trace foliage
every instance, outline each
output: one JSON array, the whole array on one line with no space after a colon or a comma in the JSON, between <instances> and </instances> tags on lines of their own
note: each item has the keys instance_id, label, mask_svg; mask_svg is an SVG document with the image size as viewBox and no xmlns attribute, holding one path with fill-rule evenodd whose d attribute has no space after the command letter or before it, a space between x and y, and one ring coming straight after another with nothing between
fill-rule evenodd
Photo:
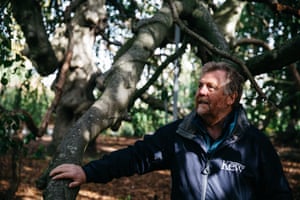
<instances>
[{"instance_id":1,"label":"foliage","mask_svg":"<svg viewBox=\"0 0 300 200\"><path fill-rule=\"evenodd\" d=\"M24 127L27 117L31 117L36 125L40 123L51 98L51 93L44 88L46 87L42 85L41 80L35 71L33 67L29 67L25 58L21 54L20 52L23 47L24 40L18 26L14 21L11 15L10 8L9 6L5 7L1 7L2 19L0 25L3 32L0 33L0 41L2 46L0 50L0 77L1 81L0 88L0 104L2 112L0 116L0 123L1 131L0 135L1 143L0 145L1 153L4 154L11 149L17 149L20 151L27 152L23 145L36 137L30 133L26 133L23 138L24 131L27 129ZM26 110L29 116L24 115L20 110ZM20 138L17 141L16 138Z\"/></svg>"},{"instance_id":2,"label":"foliage","mask_svg":"<svg viewBox=\"0 0 300 200\"><path fill-rule=\"evenodd\" d=\"M9 110L15 110L22 109L27 111L32 117L36 124L40 124L41 120L41 116L43 116L52 97L50 91L46 89L39 79L34 75L32 69L25 69L24 65L20 64L16 61L12 66L5 67L1 66L0 74L2 82L0 105L5 105L5 108Z\"/></svg>"},{"instance_id":3,"label":"foliage","mask_svg":"<svg viewBox=\"0 0 300 200\"><path fill-rule=\"evenodd\" d=\"M0 50L0 77L1 81L0 90L0 105L5 105L5 109L12 110L22 109L25 110L32 115L32 117L37 124L39 124L42 116L52 97L50 91L42 84L41 79L31 64L23 57L21 52L24 48L24 37L19 27L13 19L9 4L5 7L1 7L1 16L4 20L0 24L2 30L5 30L0 33L0 41L2 46Z\"/></svg>"},{"instance_id":4,"label":"foliage","mask_svg":"<svg viewBox=\"0 0 300 200\"><path fill-rule=\"evenodd\" d=\"M246 93L245 104L249 113L249 116L256 125L270 134L286 132L290 134L296 134L295 132L300 132L299 111L300 106L299 101L300 96L299 92L293 92L295 88L294 76L288 67L282 70L274 71L271 73L255 77L261 83L260 85L267 97L277 108L276 110L272 109L272 106L257 98L256 91L252 88L246 88ZM262 41L267 41L267 45L272 49L283 43L289 39L297 35L300 24L300 19L292 15L280 13L281 14L276 13L264 4L250 3L245 8L242 15L237 32L238 38L258 38ZM241 57L246 60L254 56L260 54L267 50L259 46L252 45L250 46L241 46L238 52L242 52ZM299 73L300 63L295 63L296 66ZM293 126L294 128L291 133L289 127ZM293 1L290 3L298 3L299 6L299 1Z\"/></svg>"},{"instance_id":5,"label":"foliage","mask_svg":"<svg viewBox=\"0 0 300 200\"><path fill-rule=\"evenodd\" d=\"M19 130L22 123L23 116L21 115L16 114L11 114L6 112L2 112L0 120L0 139L1 137L0 144L0 155L5 155L11 148L16 149L22 149L23 145L21 141L19 140L14 138L17 131Z\"/></svg>"},{"instance_id":6,"label":"foliage","mask_svg":"<svg viewBox=\"0 0 300 200\"><path fill-rule=\"evenodd\" d=\"M144 109L141 105L141 107L135 107L131 110L134 114L132 117L132 124L134 131L134 136L136 136L140 137L144 135L145 134L151 133L157 128L163 124L165 123L165 117L163 112L159 111L153 111L147 107L144 107Z\"/></svg>"},{"instance_id":7,"label":"foliage","mask_svg":"<svg viewBox=\"0 0 300 200\"><path fill-rule=\"evenodd\" d=\"M10 169L11 175L10 187L5 194L5 199L11 199L19 186L21 163L22 158L27 155L27 149L25 145L36 138L32 133L24 133L27 130L25 125L28 120L28 117L33 118L36 124L39 124L42 116L48 104L46 92L39 89L36 80L34 82L34 72L32 68L27 68L25 60L17 51L17 44L13 42L18 38L18 35L13 35L9 32L5 32L0 33L0 39L2 46L0 54L0 77L1 81L0 88L0 152L1 159L7 156L10 160L4 168ZM27 113L32 113L32 115L26 115L20 110L26 110ZM42 151L38 151L35 155L41 157L41 154L37 154ZM12 23L8 19L5 23Z\"/></svg>"},{"instance_id":8,"label":"foliage","mask_svg":"<svg viewBox=\"0 0 300 200\"><path fill-rule=\"evenodd\" d=\"M33 88L32 83L32 70L26 70L22 67L15 65L17 61L12 66L4 68L1 66L0 74L3 80L8 80L2 82L0 103L2 110L3 108L0 118L1 136L0 134L1 142L1 153L5 153L7 151L11 148L23 149L23 143L27 143L36 137L30 133L22 132L27 130L24 125L27 120L26 117L31 117L37 126L41 121L41 116L44 114L48 104L48 100L49 96L42 96L47 93L44 91L39 91L39 88ZM21 142L16 142L14 139L18 133L21 134L19 139L24 140ZM27 113L33 113L30 115L25 115L20 111L25 109ZM21 81L20 85L17 81ZM24 133L26 133L24 138L23 135ZM17 85L13 85L16 83L17 82Z\"/></svg>"}]
</instances>

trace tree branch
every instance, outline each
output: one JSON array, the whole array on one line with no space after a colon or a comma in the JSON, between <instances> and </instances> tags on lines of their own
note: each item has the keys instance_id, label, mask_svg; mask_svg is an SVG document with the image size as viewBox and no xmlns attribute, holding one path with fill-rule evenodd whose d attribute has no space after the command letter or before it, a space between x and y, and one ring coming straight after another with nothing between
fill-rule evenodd
<instances>
[{"instance_id":1,"label":"tree branch","mask_svg":"<svg viewBox=\"0 0 300 200\"><path fill-rule=\"evenodd\" d=\"M259 95L261 99L265 100L267 99L266 96L259 87L252 75L248 69L244 62L237 58L232 56L226 52L223 51L217 48L205 39L187 27L180 19L177 13L175 6L172 1L169 0L169 4L171 8L175 24L176 22L182 30L191 36L196 39L212 52L225 58L239 65L243 70L245 74L248 78Z\"/></svg>"},{"instance_id":2,"label":"tree branch","mask_svg":"<svg viewBox=\"0 0 300 200\"><path fill-rule=\"evenodd\" d=\"M142 88L136 91L132 99L130 105L129 103L129 107L131 107L137 98L141 97L142 94L157 80L159 76L162 72L168 65L168 64L172 62L176 59L181 55L184 53L186 45L184 43L175 53L167 58L157 69L153 75Z\"/></svg>"},{"instance_id":3,"label":"tree branch","mask_svg":"<svg viewBox=\"0 0 300 200\"><path fill-rule=\"evenodd\" d=\"M58 75L58 79L55 85L55 97L43 118L41 125L39 129L38 133L41 137L45 133L49 123L51 115L55 110L60 100L63 93L63 89L67 75L67 73L69 70L72 58L73 52L73 33L73 28L71 24L71 21L67 20L67 31L69 36L68 47L65 57L65 60L60 70ZM66 16L64 17L69 18L71 14L71 12L67 12Z\"/></svg>"},{"instance_id":4,"label":"tree branch","mask_svg":"<svg viewBox=\"0 0 300 200\"><path fill-rule=\"evenodd\" d=\"M237 41L233 44L233 48L237 48L235 47L247 44L251 44L259 46L261 46L265 49L267 50L271 50L271 48L266 42L259 39L253 38L244 38L242 39L241 39Z\"/></svg>"},{"instance_id":5,"label":"tree branch","mask_svg":"<svg viewBox=\"0 0 300 200\"><path fill-rule=\"evenodd\" d=\"M55 95L54 99L51 104L43 118L41 125L39 129L38 134L40 136L44 135L46 132L51 115L55 110L61 98L63 90L62 88L63 88L66 77L67 71L69 70L70 64L72 57L72 50L69 49L69 51L67 53L66 59L61 69L59 74L59 78L56 84L55 85Z\"/></svg>"},{"instance_id":6,"label":"tree branch","mask_svg":"<svg viewBox=\"0 0 300 200\"><path fill-rule=\"evenodd\" d=\"M38 1L26 0L21 1L17 0L12 0L11 3L14 16L19 25L20 25L26 39L28 47L27 51L23 52L26 56L30 58L39 73L43 76L49 75L55 71L59 67L59 63L56 57L48 38L43 22L40 5L39 5Z\"/></svg>"},{"instance_id":7,"label":"tree branch","mask_svg":"<svg viewBox=\"0 0 300 200\"><path fill-rule=\"evenodd\" d=\"M274 50L265 52L263 55L259 55L251 58L247 61L247 67L248 65L250 71L255 75L271 72L271 71L276 70L282 69L283 67L293 63L300 60L300 34L296 37L295 37L288 41L286 41L284 45L279 48L275 49Z\"/></svg>"}]
</instances>

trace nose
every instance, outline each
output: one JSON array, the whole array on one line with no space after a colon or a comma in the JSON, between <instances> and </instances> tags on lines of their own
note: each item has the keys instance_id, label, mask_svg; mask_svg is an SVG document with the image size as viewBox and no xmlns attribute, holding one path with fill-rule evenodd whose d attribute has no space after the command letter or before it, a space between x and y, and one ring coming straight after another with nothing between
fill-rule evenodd
<instances>
[{"instance_id":1,"label":"nose","mask_svg":"<svg viewBox=\"0 0 300 200\"><path fill-rule=\"evenodd\" d=\"M208 94L208 89L206 85L205 84L198 87L198 93L197 91L198 95L203 95L204 96Z\"/></svg>"}]
</instances>

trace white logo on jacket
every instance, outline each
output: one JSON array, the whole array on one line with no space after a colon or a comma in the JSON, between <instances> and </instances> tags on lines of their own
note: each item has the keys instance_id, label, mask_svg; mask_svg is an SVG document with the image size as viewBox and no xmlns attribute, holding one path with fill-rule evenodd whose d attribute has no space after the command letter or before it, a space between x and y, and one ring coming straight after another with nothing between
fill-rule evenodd
<instances>
[{"instance_id":1,"label":"white logo on jacket","mask_svg":"<svg viewBox=\"0 0 300 200\"><path fill-rule=\"evenodd\" d=\"M221 169L224 170L237 172L241 173L245 168L245 166L244 165L237 162L223 160L222 162L222 166Z\"/></svg>"}]
</instances>

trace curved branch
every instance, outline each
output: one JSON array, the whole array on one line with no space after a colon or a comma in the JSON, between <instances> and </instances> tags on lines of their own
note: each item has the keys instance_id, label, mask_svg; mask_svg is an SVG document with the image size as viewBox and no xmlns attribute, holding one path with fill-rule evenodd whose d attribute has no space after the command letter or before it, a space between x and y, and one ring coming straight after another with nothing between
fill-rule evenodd
<instances>
[{"instance_id":1,"label":"curved branch","mask_svg":"<svg viewBox=\"0 0 300 200\"><path fill-rule=\"evenodd\" d=\"M266 51L263 55L259 55L252 58L247 61L247 65L253 74L256 75L270 72L274 70L278 70L283 68L283 67L293 63L300 60L300 34L296 37L295 37L288 41L282 46L278 48L271 51Z\"/></svg>"},{"instance_id":2,"label":"curved branch","mask_svg":"<svg viewBox=\"0 0 300 200\"><path fill-rule=\"evenodd\" d=\"M28 52L24 51L23 53L31 59L35 66L38 72L43 76L49 75L55 71L59 67L59 63L57 59L50 43L43 23L40 5L39 5L38 1L26 0L21 1L17 0L12 0L11 3L14 16L18 24L20 25L26 39L28 47Z\"/></svg>"},{"instance_id":3,"label":"curved branch","mask_svg":"<svg viewBox=\"0 0 300 200\"><path fill-rule=\"evenodd\" d=\"M265 100L267 99L266 96L259 87L252 75L248 69L244 62L237 58L229 54L228 53L217 48L212 44L202 37L190 29L182 22L178 16L174 3L169 0L169 4L171 8L174 20L174 22L178 24L181 29L188 34L199 41L201 43L208 49L212 52L225 58L237 64L241 67L248 78L252 84L255 89L258 93L261 99Z\"/></svg>"},{"instance_id":4,"label":"curved branch","mask_svg":"<svg viewBox=\"0 0 300 200\"><path fill-rule=\"evenodd\" d=\"M267 50L271 50L271 48L266 42L259 39L253 38L244 38L242 39L241 39L237 41L233 44L233 48L237 48L235 47L247 44L251 44L254 45L261 46L265 49Z\"/></svg>"},{"instance_id":5,"label":"curved branch","mask_svg":"<svg viewBox=\"0 0 300 200\"><path fill-rule=\"evenodd\" d=\"M73 32L72 34L73 29L72 25L70 21L68 21L67 24L67 31L69 36L68 47L65 57L65 60L60 70L58 75L58 79L55 85L55 97L43 118L38 133L41 137L46 131L51 115L55 110L60 100L63 93L63 89L65 82L68 70L69 70L73 54L73 48L74 44L73 37ZM71 15L69 11L67 16L66 14L66 17Z\"/></svg>"}]
</instances>

